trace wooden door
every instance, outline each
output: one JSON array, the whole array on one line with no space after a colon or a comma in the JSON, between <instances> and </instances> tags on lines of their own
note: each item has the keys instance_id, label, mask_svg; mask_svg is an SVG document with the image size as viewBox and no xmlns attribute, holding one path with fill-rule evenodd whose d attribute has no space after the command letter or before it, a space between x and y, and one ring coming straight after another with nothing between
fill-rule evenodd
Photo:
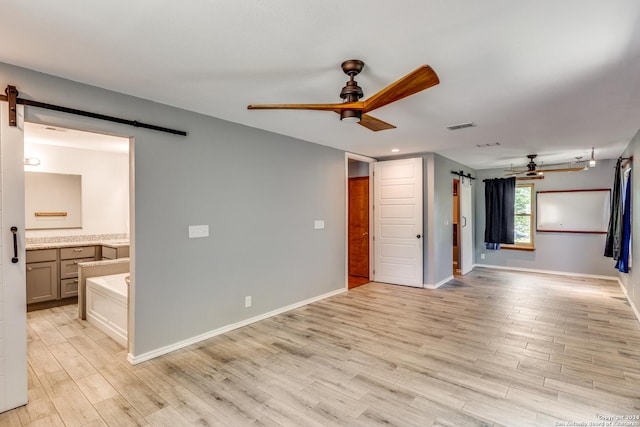
<instances>
[{"instance_id":1,"label":"wooden door","mask_svg":"<svg viewBox=\"0 0 640 427\"><path fill-rule=\"evenodd\" d=\"M369 177L358 177L349 179L348 236L348 245L349 275L369 279Z\"/></svg>"},{"instance_id":2,"label":"wooden door","mask_svg":"<svg viewBox=\"0 0 640 427\"><path fill-rule=\"evenodd\" d=\"M375 250L375 261L374 280L387 283L418 287L423 287L423 225L422 158L385 161L375 163L374 194Z\"/></svg>"}]
</instances>

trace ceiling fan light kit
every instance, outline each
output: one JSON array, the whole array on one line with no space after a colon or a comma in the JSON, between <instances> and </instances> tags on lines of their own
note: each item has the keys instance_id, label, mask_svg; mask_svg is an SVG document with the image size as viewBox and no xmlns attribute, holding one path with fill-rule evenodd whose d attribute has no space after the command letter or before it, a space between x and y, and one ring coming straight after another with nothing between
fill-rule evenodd
<instances>
[{"instance_id":1,"label":"ceiling fan light kit","mask_svg":"<svg viewBox=\"0 0 640 427\"><path fill-rule=\"evenodd\" d=\"M343 72L349 76L349 80L340 92L340 96L344 101L343 103L327 104L254 104L248 105L247 109L293 109L327 111L332 111L339 114L342 122L357 122L362 126L374 131L397 128L395 126L369 115L369 112L439 84L439 78L430 66L424 65L384 88L364 101L359 101L363 96L363 90L353 78L362 71L365 65L363 61L354 59L345 61L341 64Z\"/></svg>"}]
</instances>

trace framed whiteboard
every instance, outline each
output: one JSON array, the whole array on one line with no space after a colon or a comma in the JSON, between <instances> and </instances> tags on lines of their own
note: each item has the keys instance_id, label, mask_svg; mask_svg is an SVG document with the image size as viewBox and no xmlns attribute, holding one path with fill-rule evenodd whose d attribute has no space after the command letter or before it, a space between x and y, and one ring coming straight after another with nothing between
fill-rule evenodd
<instances>
[{"instance_id":1,"label":"framed whiteboard","mask_svg":"<svg viewBox=\"0 0 640 427\"><path fill-rule=\"evenodd\" d=\"M543 232L588 233L607 234L610 212L610 189L593 189L586 190L538 191L536 201L537 210L536 214L537 226L536 231Z\"/></svg>"}]
</instances>

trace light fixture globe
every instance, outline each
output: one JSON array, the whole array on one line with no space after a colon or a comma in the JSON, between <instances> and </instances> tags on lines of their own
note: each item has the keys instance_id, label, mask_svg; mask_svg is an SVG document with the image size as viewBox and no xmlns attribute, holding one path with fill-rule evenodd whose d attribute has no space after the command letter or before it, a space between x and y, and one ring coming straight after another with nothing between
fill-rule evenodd
<instances>
[{"instance_id":1,"label":"light fixture globe","mask_svg":"<svg viewBox=\"0 0 640 427\"><path fill-rule=\"evenodd\" d=\"M596 161L594 155L594 147L592 147L591 158L589 161L589 168L594 168L596 165Z\"/></svg>"},{"instance_id":2,"label":"light fixture globe","mask_svg":"<svg viewBox=\"0 0 640 427\"><path fill-rule=\"evenodd\" d=\"M342 110L340 113L340 117L341 121L349 123L357 123L361 121L361 111L359 110Z\"/></svg>"}]
</instances>

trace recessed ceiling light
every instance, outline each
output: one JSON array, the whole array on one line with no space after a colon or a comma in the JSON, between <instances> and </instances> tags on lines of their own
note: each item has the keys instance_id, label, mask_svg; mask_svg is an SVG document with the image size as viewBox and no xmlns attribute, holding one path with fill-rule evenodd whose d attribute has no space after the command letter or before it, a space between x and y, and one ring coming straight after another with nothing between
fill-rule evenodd
<instances>
[{"instance_id":1,"label":"recessed ceiling light","mask_svg":"<svg viewBox=\"0 0 640 427\"><path fill-rule=\"evenodd\" d=\"M394 153L401 151L397 148L393 148L392 147L391 152L395 152Z\"/></svg>"}]
</instances>

